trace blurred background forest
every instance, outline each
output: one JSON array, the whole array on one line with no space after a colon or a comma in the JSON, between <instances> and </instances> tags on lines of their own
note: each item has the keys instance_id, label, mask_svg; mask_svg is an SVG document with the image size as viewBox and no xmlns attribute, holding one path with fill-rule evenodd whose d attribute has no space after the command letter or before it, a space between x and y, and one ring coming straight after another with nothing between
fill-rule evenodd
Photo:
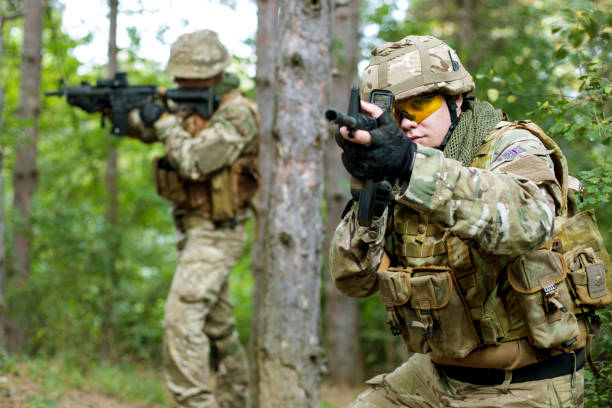
<instances>
[{"instance_id":1,"label":"blurred background forest","mask_svg":"<svg viewBox=\"0 0 612 408\"><path fill-rule=\"evenodd\" d=\"M107 76L107 65L94 66L83 72L83 62L75 58L74 48L92 41L92 34L77 39L62 31L63 2L48 0L42 14L42 54L38 110L34 118L25 112L23 98L26 71L22 70L25 7L29 1L2 0L0 127L1 132L3 243L0 247L0 281L3 327L0 375L26 364L46 385L30 399L27 406L54 406L62 397L61 388L89 386L125 399L160 405L169 402L161 382L161 341L164 304L176 262L170 203L155 195L150 162L162 153L162 145L143 145L134 140L112 137L97 115L88 115L58 98L42 98L42 91L55 89L61 77L70 85ZM349 22L358 51L356 58L346 58L347 43L334 33L331 76L341 74L355 82L356 64L369 58L369 50L383 41L394 41L410 34L433 34L454 46L477 83L476 96L506 111L512 119L533 119L561 145L573 173L585 186L584 208L594 208L609 253L612 249L612 165L611 142L612 5L610 1L562 0L452 0L424 1L337 0L333 16L355 8ZM391 336L378 296L355 302L357 336L344 335L332 321L343 317L326 313L336 295L330 290L324 246L320 266L322 350L329 367L322 378L327 387L347 390L351 400L364 378L392 369L407 357L398 338ZM128 72L130 83L173 86L161 63L141 56L139 27L129 26L130 45L118 50L118 69ZM246 347L250 342L254 289L250 244L230 278L238 330ZM611 382L612 338L609 328L612 315L610 308L602 312L602 336L592 352ZM234 71L242 78L242 91L255 99L256 37L245 41L253 49L250 57L235 57ZM586 406L610 406L612 388L587 372ZM339 374L332 350L337 337L351 337L346 359L355 361L350 376ZM344 204L349 196L346 175L328 171L324 186L340 185L334 199ZM338 221L328 194L322 205L326 228L334 228ZM327 106L344 109L349 87L331 94ZM116 159L115 190L109 189L109 170L113 155ZM23 188L31 188L31 203L23 203ZM322 406L333 407L337 403L324 397ZM35 180L32 187L24 187L23 178ZM0 382L0 394L12 392ZM119 0L119 13L140 13L122 9ZM53 383L53 372L63 379ZM251 245L255 227L250 223Z\"/></svg>"}]
</instances>

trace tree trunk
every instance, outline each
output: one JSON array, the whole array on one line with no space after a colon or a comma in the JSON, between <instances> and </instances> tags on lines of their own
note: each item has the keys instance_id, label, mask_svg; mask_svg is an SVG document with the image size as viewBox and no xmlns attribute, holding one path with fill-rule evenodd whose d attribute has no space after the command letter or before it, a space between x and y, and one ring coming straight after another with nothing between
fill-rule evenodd
<instances>
[{"instance_id":1,"label":"tree trunk","mask_svg":"<svg viewBox=\"0 0 612 408\"><path fill-rule=\"evenodd\" d=\"M363 382L364 372L359 332L359 304L357 300L343 295L336 288L327 267L325 267L325 339L327 355L329 381L335 385L355 385ZM348 107L348 98L351 86L357 82L356 67L360 59L359 34L360 5L358 0L349 0L346 5L336 8L334 18L334 47L330 106L345 112ZM350 196L348 175L340 160L341 150L336 144L332 133L328 139L325 151L325 193L327 213L326 238L324 246L326 252L329 247L331 239L340 220L342 212Z\"/></svg>"},{"instance_id":2,"label":"tree trunk","mask_svg":"<svg viewBox=\"0 0 612 408\"><path fill-rule=\"evenodd\" d=\"M272 124L274 113L274 108L272 102L274 95L274 86L275 77L274 73L277 38L277 30L276 19L278 7L278 0L258 0L258 15L257 36L256 40L257 66L255 95L260 115L261 123L259 161L260 183L260 190L256 199L256 209L255 234L252 253L253 293L251 334L249 347L250 373L250 394L253 401L259 401L259 378L256 361L256 342L260 337L259 313L262 300L266 295L260 284L265 282L264 267L265 262L263 240L266 233L265 228L268 211L270 179L272 174L271 149L265 148L272 145Z\"/></svg>"},{"instance_id":3,"label":"tree trunk","mask_svg":"<svg viewBox=\"0 0 612 408\"><path fill-rule=\"evenodd\" d=\"M319 407L319 387L321 371L321 349L319 337L320 303L319 299L321 254L323 235L321 208L323 176L323 149L328 130L321 109L326 105L329 82L331 35L331 10L329 1L311 0L307 2L291 0L279 0L277 18L278 31L274 75L273 111L270 144L262 146L262 151L268 149L272 167L267 193L269 205L262 237L263 265L257 284L258 298L254 333L258 336L252 341L255 377L253 402L255 407Z\"/></svg>"},{"instance_id":4,"label":"tree trunk","mask_svg":"<svg viewBox=\"0 0 612 408\"><path fill-rule=\"evenodd\" d=\"M468 54L465 64L468 70L478 65L477 63L480 58L478 50L472 50L473 47L477 21L475 21L476 15L473 10L478 10L478 0L456 0L458 9L458 19L457 23L460 28L458 32L460 49Z\"/></svg>"},{"instance_id":5,"label":"tree trunk","mask_svg":"<svg viewBox=\"0 0 612 408\"><path fill-rule=\"evenodd\" d=\"M109 143L106 172L105 176L108 201L108 206L106 217L108 225L107 244L109 249L108 254L108 273L110 290L104 292L102 324L102 355L107 359L116 360L117 354L115 343L115 332L112 320L114 305L114 294L118 285L118 274L116 268L116 261L119 248L117 235L119 210L118 203L118 172L117 168L118 152L114 139L109 139ZM109 32L108 55L108 77L113 78L117 70L117 48L116 43L118 0L109 0Z\"/></svg>"},{"instance_id":6,"label":"tree trunk","mask_svg":"<svg viewBox=\"0 0 612 408\"><path fill-rule=\"evenodd\" d=\"M6 274L6 256L4 235L5 231L4 214L4 189L3 178L0 174L0 350L6 350L6 343L4 327L5 321L5 312L4 289L3 285ZM0 0L0 72L2 71L3 43L4 15L4 3ZM4 98L4 84L0 75L0 134L2 134L3 126ZM0 137L0 169L4 169L4 154Z\"/></svg>"},{"instance_id":7,"label":"tree trunk","mask_svg":"<svg viewBox=\"0 0 612 408\"><path fill-rule=\"evenodd\" d=\"M23 123L23 133L19 134L16 145L16 158L13 172L14 194L14 206L19 215L19 222L15 229L14 238L14 244L17 270L21 279L25 280L30 275L30 255L32 228L31 216L32 200L37 185L37 166L36 162L38 133L38 123L40 102L41 63L43 0L24 0L23 4L25 15L23 30L24 39L23 43L20 90L20 98L18 110L18 117Z\"/></svg>"}]
</instances>

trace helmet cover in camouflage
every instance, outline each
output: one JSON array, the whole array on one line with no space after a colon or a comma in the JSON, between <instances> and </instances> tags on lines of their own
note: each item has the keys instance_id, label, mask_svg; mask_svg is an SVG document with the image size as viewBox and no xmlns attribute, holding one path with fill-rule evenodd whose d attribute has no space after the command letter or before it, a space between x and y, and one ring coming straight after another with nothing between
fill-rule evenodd
<instances>
[{"instance_id":1,"label":"helmet cover in camouflage","mask_svg":"<svg viewBox=\"0 0 612 408\"><path fill-rule=\"evenodd\" d=\"M362 73L361 90L361 99L369 100L370 92L374 89L390 90L394 95L396 100L400 100L426 93L439 92L450 95L456 95L473 91L475 87L472 77L459 60L455 51L442 41L430 36L408 36L399 41L382 44L373 49L371 62Z\"/></svg>"},{"instance_id":2,"label":"helmet cover in camouflage","mask_svg":"<svg viewBox=\"0 0 612 408\"><path fill-rule=\"evenodd\" d=\"M203 79L212 77L224 71L231 64L231 56L225 46L220 42L216 32L209 30L202 30L181 35L172 45L166 71L175 77L184 78L198 78Z\"/></svg>"}]
</instances>

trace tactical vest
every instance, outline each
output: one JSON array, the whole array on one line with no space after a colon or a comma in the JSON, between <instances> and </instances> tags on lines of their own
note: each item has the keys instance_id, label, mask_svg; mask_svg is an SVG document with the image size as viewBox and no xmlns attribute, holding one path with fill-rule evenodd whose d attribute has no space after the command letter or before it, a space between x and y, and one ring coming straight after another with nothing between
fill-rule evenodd
<instances>
[{"instance_id":1,"label":"tactical vest","mask_svg":"<svg viewBox=\"0 0 612 408\"><path fill-rule=\"evenodd\" d=\"M470 166L484 169L491 163L495 142L503 133L513 129L524 129L537 136L551 153L557 179L561 187L563 200L557 212L553 237L533 252L517 257L486 254L469 247L460 239L429 221L427 215L422 215L403 205L395 205L391 222L392 229L384 250L393 256L393 268L386 254L378 271L380 295L393 333L401 336L409 352L428 353L434 361L446 364L491 368L512 369L533 363L548 356L584 347L587 341L585 327L579 322L612 302L610 294L612 279L612 265L591 210L576 214L577 205L573 194L568 194L569 179L566 161L558 146L536 125L528 121L503 123L490 133ZM526 350L525 357L517 356L519 350Z\"/></svg>"},{"instance_id":2,"label":"tactical vest","mask_svg":"<svg viewBox=\"0 0 612 408\"><path fill-rule=\"evenodd\" d=\"M201 212L209 214L213 221L225 221L232 220L240 210L247 208L250 204L259 187L258 156L258 138L256 137L245 146L239 157L231 166L217 170L207 181L195 181L181 177L177 171L169 163L166 156L155 159L153 166L155 186L159 195L173 202L176 209L191 212ZM183 127L195 138L201 130L205 129L223 107L232 103L243 103L247 104L255 116L259 129L259 118L256 105L241 95L236 89L223 95L219 107L210 119L204 119L195 113L183 118Z\"/></svg>"}]
</instances>

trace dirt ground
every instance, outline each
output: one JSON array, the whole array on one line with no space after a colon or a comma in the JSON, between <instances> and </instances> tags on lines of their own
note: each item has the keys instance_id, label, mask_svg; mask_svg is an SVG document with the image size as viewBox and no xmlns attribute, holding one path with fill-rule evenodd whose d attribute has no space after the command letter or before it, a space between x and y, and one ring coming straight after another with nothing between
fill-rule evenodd
<instances>
[{"instance_id":1,"label":"dirt ground","mask_svg":"<svg viewBox=\"0 0 612 408\"><path fill-rule=\"evenodd\" d=\"M94 390L84 389L70 389L61 395L43 389L41 385L29 378L26 369L18 368L0 375L0 408L7 408L117 408L163 408L158 404L126 402L109 395L104 394ZM323 386L321 390L321 400L338 407L345 407L353 401L359 390L354 389Z\"/></svg>"},{"instance_id":2,"label":"dirt ground","mask_svg":"<svg viewBox=\"0 0 612 408\"><path fill-rule=\"evenodd\" d=\"M162 408L159 406L146 403L134 403L126 402L105 394L96 391L84 389L71 389L60 395L48 392L42 389L41 385L28 378L26 370L15 369L9 374L0 375L0 407L5 408L44 408L48 407L59 408Z\"/></svg>"}]
</instances>

